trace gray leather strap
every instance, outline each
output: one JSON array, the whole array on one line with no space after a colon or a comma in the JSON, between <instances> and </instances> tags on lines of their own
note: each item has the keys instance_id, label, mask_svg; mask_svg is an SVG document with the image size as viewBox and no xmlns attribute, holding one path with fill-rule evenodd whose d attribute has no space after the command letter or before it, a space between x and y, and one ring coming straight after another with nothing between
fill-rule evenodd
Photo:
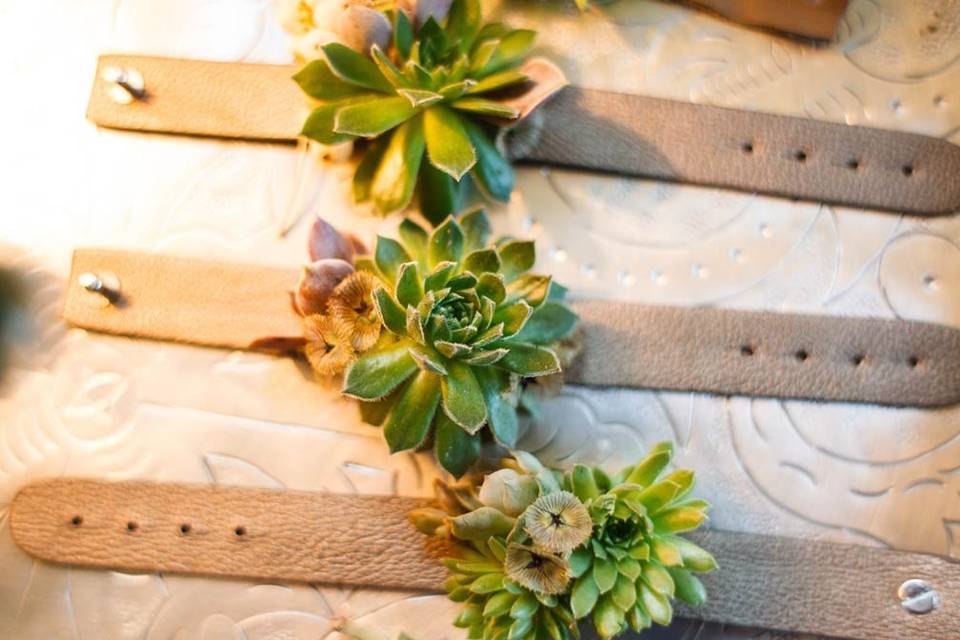
<instances>
[{"instance_id":1,"label":"gray leather strap","mask_svg":"<svg viewBox=\"0 0 960 640\"><path fill-rule=\"evenodd\" d=\"M441 590L446 571L437 559L449 550L415 531L405 514L428 501L395 497L323 494L243 488L61 479L26 486L15 498L10 508L10 527L15 542L34 557L59 563L125 571L157 571L284 581L330 582L402 589ZM710 598L704 608L681 610L682 615L710 621L792 632L871 640L941 640L960 637L960 564L936 557L855 546L708 530L695 536L697 542L715 554L721 569L704 577ZM939 606L923 616L908 612L902 605L897 589L907 580L925 580L937 593Z\"/></svg>"},{"instance_id":2,"label":"gray leather strap","mask_svg":"<svg viewBox=\"0 0 960 640\"><path fill-rule=\"evenodd\" d=\"M750 312L707 308L659 307L620 302L579 300L572 302L583 327L583 350L566 375L569 382L595 386L620 386L741 395L931 407L960 403L960 330L916 321ZM76 250L63 313L68 322L84 328L116 334L241 349L295 347L302 336L300 320L290 303L289 292L298 280L296 271L113 250ZM119 284L120 296L114 305L82 287L85 276L108 274Z\"/></svg>"},{"instance_id":3,"label":"gray leather strap","mask_svg":"<svg viewBox=\"0 0 960 640\"><path fill-rule=\"evenodd\" d=\"M866 318L740 311L727 309L648 306L613 302L580 300L573 305L584 327L582 355L566 375L569 382L600 386L624 386L741 395L931 407L960 403L960 330L923 322Z\"/></svg>"},{"instance_id":4,"label":"gray leather strap","mask_svg":"<svg viewBox=\"0 0 960 640\"><path fill-rule=\"evenodd\" d=\"M539 108L537 117L526 120L526 131L507 136L508 153L516 159L864 207L933 215L960 210L960 148L948 142L926 136L685 103L647 97L567 87ZM309 107L291 77L294 67L197 61L122 55L101 56L86 115L100 126L132 130L265 140L294 140L297 136ZM136 71L144 78L145 94L124 104L116 101L115 71Z\"/></svg>"}]
</instances>

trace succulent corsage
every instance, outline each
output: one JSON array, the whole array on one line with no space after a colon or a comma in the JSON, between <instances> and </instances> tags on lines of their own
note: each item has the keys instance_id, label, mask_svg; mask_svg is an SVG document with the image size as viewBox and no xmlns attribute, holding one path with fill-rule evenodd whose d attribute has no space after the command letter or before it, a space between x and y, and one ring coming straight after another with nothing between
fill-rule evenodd
<instances>
[{"instance_id":1,"label":"succulent corsage","mask_svg":"<svg viewBox=\"0 0 960 640\"><path fill-rule=\"evenodd\" d=\"M358 51L339 41L322 46L323 57L307 64L294 77L306 94L319 102L303 124L302 135L328 146L361 139L368 141L353 178L353 197L358 202L372 201L376 209L385 213L405 208L418 191L422 213L434 224L457 210L468 176L488 197L506 201L515 185L512 167L495 146L493 137L500 123L516 120L526 110L510 92L523 87L529 77L520 67L534 43L535 31L511 28L499 23L481 24L480 0L453 0L447 12L443 2L429 4L430 10L410 12L400 8L383 11L376 38L355 38ZM547 96L537 95L537 104Z\"/></svg>"},{"instance_id":2,"label":"succulent corsage","mask_svg":"<svg viewBox=\"0 0 960 640\"><path fill-rule=\"evenodd\" d=\"M411 512L410 519L421 532L454 540L461 555L444 561L451 573L445 586L450 598L465 605L454 624L469 630L469 639L501 638L519 640L579 638L577 621L589 617L601 638L611 638L630 628L638 632L655 624L666 625L672 620L674 598L695 606L705 602L705 589L695 574L716 569L714 556L680 535L703 524L708 506L704 501L688 497L694 482L693 471L677 470L663 475L672 455L672 444L660 443L642 461L610 477L599 468L577 465L567 473L543 467L531 454L519 452L500 469L484 477L474 475L449 486L438 482L438 498L443 509L425 508Z\"/></svg>"},{"instance_id":3,"label":"succulent corsage","mask_svg":"<svg viewBox=\"0 0 960 640\"><path fill-rule=\"evenodd\" d=\"M505 238L490 243L489 219L481 208L457 218L450 217L430 233L409 219L400 223L398 240L379 236L372 256L354 256L358 247L319 219L312 242L314 262L305 268L296 293L296 306L304 316L307 359L320 375L344 374L344 394L365 401L361 411L368 422L381 425L391 452L416 449L432 444L441 466L460 477L479 457L484 426L498 443L509 448L515 447L518 430L518 406L531 406L522 399L532 380L558 375L562 369L561 356L572 357L571 339L578 319L563 302L564 288L553 284L550 276L530 273L535 261L534 242Z\"/></svg>"}]
</instances>

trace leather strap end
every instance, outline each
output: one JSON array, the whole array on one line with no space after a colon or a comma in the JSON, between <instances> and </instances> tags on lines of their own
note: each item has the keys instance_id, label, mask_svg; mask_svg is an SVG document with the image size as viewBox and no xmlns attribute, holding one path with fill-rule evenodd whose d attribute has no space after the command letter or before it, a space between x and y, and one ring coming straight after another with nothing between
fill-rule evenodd
<instances>
[{"instance_id":1,"label":"leather strap end","mask_svg":"<svg viewBox=\"0 0 960 640\"><path fill-rule=\"evenodd\" d=\"M71 273L67 284L63 315L67 322L78 327L106 333L234 349L281 350L270 345L297 344L303 333L301 319L292 306L291 292L296 285L297 274L294 270L256 265L232 264L112 249L79 249L74 252ZM86 288L95 277L106 289L99 293Z\"/></svg>"},{"instance_id":2,"label":"leather strap end","mask_svg":"<svg viewBox=\"0 0 960 640\"><path fill-rule=\"evenodd\" d=\"M99 126L115 129L281 142L295 140L309 111L308 103L291 77L297 69L288 65L246 64L183 59L172 61L168 58L134 55L100 55L87 109L87 118ZM142 78L142 95L134 96L117 81L118 76Z\"/></svg>"},{"instance_id":3,"label":"leather strap end","mask_svg":"<svg viewBox=\"0 0 960 640\"><path fill-rule=\"evenodd\" d=\"M389 496L345 495L231 487L132 482L114 483L91 480L57 479L32 484L19 491L10 508L10 529L15 542L30 555L51 562L137 571L155 571L253 579L323 583L346 583L357 586L440 591L447 572L439 560L454 553L442 540L421 535L406 517L412 509L434 505L430 500Z\"/></svg>"},{"instance_id":4,"label":"leather strap end","mask_svg":"<svg viewBox=\"0 0 960 640\"><path fill-rule=\"evenodd\" d=\"M830 40L834 35L838 25L845 12L849 0L792 0L693 0L694 4L704 7L726 18L748 26L770 29L793 35L820 40Z\"/></svg>"}]
</instances>

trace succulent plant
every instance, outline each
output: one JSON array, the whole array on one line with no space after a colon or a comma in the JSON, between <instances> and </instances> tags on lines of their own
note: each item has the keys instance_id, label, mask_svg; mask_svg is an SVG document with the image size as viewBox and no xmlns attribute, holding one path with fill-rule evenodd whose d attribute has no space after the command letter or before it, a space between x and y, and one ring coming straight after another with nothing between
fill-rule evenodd
<instances>
[{"instance_id":1,"label":"succulent plant","mask_svg":"<svg viewBox=\"0 0 960 640\"><path fill-rule=\"evenodd\" d=\"M445 587L451 599L466 605L454 624L469 629L469 638L502 638L526 640L578 638L577 620L590 616L600 638L611 638L630 628L640 631L654 623L667 625L672 617L672 599L676 597L693 606L705 602L705 589L693 573L713 570L717 565L711 554L679 535L700 525L705 518L706 502L686 498L693 486L693 472L685 469L662 475L672 455L672 445L665 442L654 447L645 459L611 477L598 468L579 465L565 473L544 467L530 454L519 452L500 469L481 479L476 473L454 484L438 483L438 508L417 509L409 517L422 533L454 540L461 557L444 560L451 573Z\"/></svg>"},{"instance_id":2,"label":"succulent plant","mask_svg":"<svg viewBox=\"0 0 960 640\"><path fill-rule=\"evenodd\" d=\"M481 431L487 425L496 441L509 448L515 445L518 427L516 406L522 380L559 373L562 365L551 345L569 336L576 326L576 315L562 302L563 288L553 285L549 276L528 273L535 261L534 243L506 238L489 245L489 221L480 209L465 214L459 221L450 217L430 234L408 219L400 225L400 241L379 237L372 259L356 263L358 270L375 274L379 281L371 297L384 328L377 343L361 353L346 372L343 393L371 404L363 412L370 422L383 425L385 438L392 452L419 448L432 438L438 462L458 477L479 457Z\"/></svg>"},{"instance_id":3,"label":"succulent plant","mask_svg":"<svg viewBox=\"0 0 960 640\"><path fill-rule=\"evenodd\" d=\"M481 24L480 0L454 0L447 11L443 2L418 3L413 22L405 10L389 10L383 14L393 30L388 47L375 43L362 53L335 41L322 46L323 58L308 63L294 77L305 93L319 102L303 125L302 134L327 146L365 138L371 140L353 177L353 196L359 202L372 200L378 211L389 212L407 207L419 183L420 208L433 223L456 211L467 174L490 197L506 201L514 185L513 170L492 141L493 122L517 119L521 110L498 97L526 81L527 76L517 68L531 49L536 32L510 28L498 23Z\"/></svg>"}]
</instances>

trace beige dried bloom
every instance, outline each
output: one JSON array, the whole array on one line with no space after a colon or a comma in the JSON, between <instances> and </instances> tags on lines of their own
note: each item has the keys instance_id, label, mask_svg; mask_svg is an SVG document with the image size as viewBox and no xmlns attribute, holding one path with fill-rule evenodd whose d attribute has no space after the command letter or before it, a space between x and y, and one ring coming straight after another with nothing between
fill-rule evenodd
<instances>
[{"instance_id":1,"label":"beige dried bloom","mask_svg":"<svg viewBox=\"0 0 960 640\"><path fill-rule=\"evenodd\" d=\"M328 311L338 336L343 340L348 341L355 351L362 352L373 346L380 337L381 323L373 297L373 291L380 284L375 276L365 271L358 271L346 277L335 289L328 303Z\"/></svg>"}]
</instances>

